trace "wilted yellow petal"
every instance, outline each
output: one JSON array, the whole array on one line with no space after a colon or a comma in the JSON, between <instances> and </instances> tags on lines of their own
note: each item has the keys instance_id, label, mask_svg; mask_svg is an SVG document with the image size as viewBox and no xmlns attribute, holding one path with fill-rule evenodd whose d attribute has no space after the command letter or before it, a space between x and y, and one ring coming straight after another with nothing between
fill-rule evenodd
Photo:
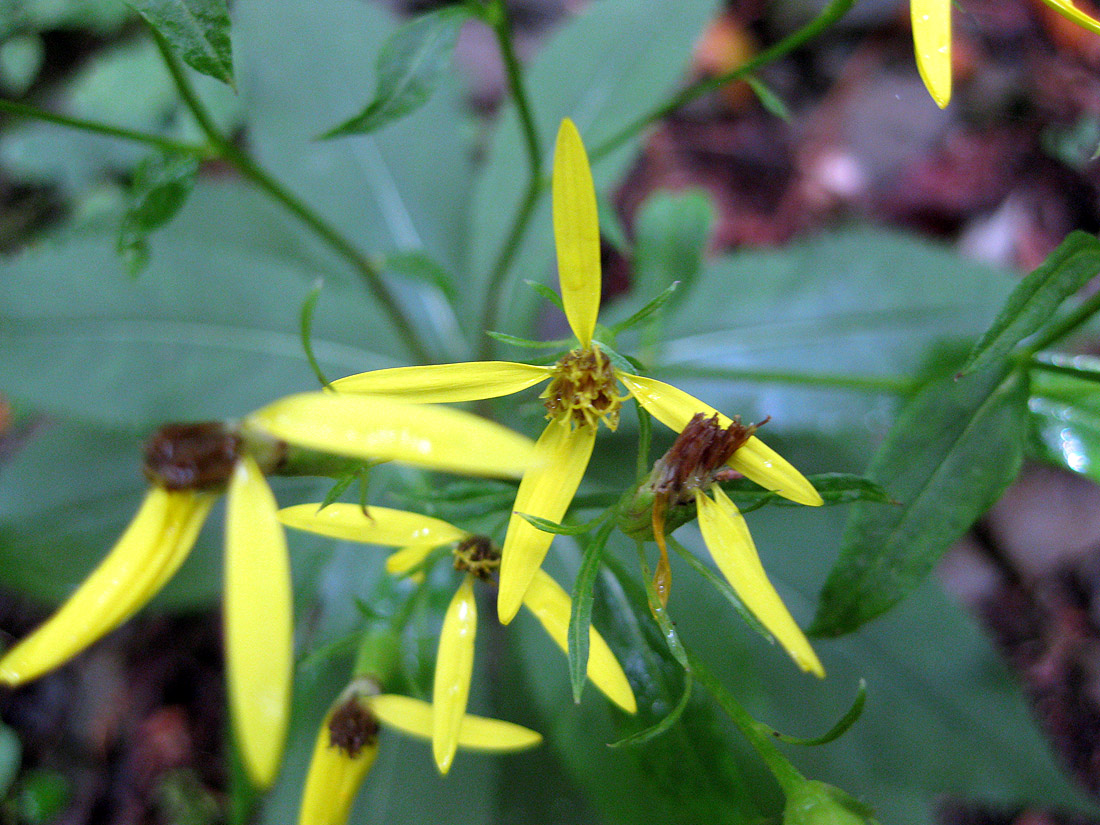
<instances>
[{"instance_id":1,"label":"wilted yellow petal","mask_svg":"<svg viewBox=\"0 0 1100 825\"><path fill-rule=\"evenodd\" d=\"M325 718L316 741L306 780L299 817L299 825L345 825L357 792L377 757L377 744L365 745L354 757L342 749L331 744L331 736L328 724L332 716L331 711Z\"/></svg>"},{"instance_id":2,"label":"wilted yellow petal","mask_svg":"<svg viewBox=\"0 0 1100 825\"><path fill-rule=\"evenodd\" d=\"M910 5L916 63L921 77L934 101L942 108L946 107L951 97L951 0L912 0Z\"/></svg>"},{"instance_id":3,"label":"wilted yellow petal","mask_svg":"<svg viewBox=\"0 0 1100 825\"><path fill-rule=\"evenodd\" d=\"M364 459L392 460L440 470L477 475L519 477L530 463L533 445L530 440L499 425L458 410L406 403L380 397L319 392L295 395L280 400L250 415L244 424L290 443L338 455Z\"/></svg>"},{"instance_id":4,"label":"wilted yellow petal","mask_svg":"<svg viewBox=\"0 0 1100 825\"><path fill-rule=\"evenodd\" d=\"M170 492L154 486L149 491L138 512L109 554L58 610L54 615L0 659L0 681L12 686L24 683L64 663L123 622L144 605L176 571L191 549L198 531L214 500L213 495L188 491Z\"/></svg>"},{"instance_id":5,"label":"wilted yellow petal","mask_svg":"<svg viewBox=\"0 0 1100 825\"><path fill-rule=\"evenodd\" d=\"M705 543L715 562L744 604L775 637L802 669L824 678L824 669L806 638L790 614L767 577L744 519L735 506L716 484L712 489L716 500L711 500L700 490L695 490L699 524Z\"/></svg>"},{"instance_id":6,"label":"wilted yellow petal","mask_svg":"<svg viewBox=\"0 0 1100 825\"><path fill-rule=\"evenodd\" d=\"M445 775L451 766L458 743L459 731L468 699L473 669L477 614L471 575L467 574L451 602L445 615L441 631L434 678L432 739L433 755L440 773Z\"/></svg>"},{"instance_id":7,"label":"wilted yellow petal","mask_svg":"<svg viewBox=\"0 0 1100 825\"><path fill-rule=\"evenodd\" d=\"M421 545L406 547L389 555L385 562L385 570L392 575L403 575L422 562L436 545Z\"/></svg>"},{"instance_id":8,"label":"wilted yellow petal","mask_svg":"<svg viewBox=\"0 0 1100 825\"><path fill-rule=\"evenodd\" d=\"M557 645L564 651L568 650L567 634L571 609L571 598L550 575L539 569L535 574L526 592L523 603L536 617ZM607 644L596 630L590 626L589 653L587 672L589 679L610 699L629 713L635 713L637 708L635 697L623 670Z\"/></svg>"},{"instance_id":9,"label":"wilted yellow petal","mask_svg":"<svg viewBox=\"0 0 1100 825\"><path fill-rule=\"evenodd\" d=\"M1069 0L1042 0L1049 6L1053 8L1063 15L1087 29L1096 33L1100 34L1100 22L1080 10Z\"/></svg>"},{"instance_id":10,"label":"wilted yellow petal","mask_svg":"<svg viewBox=\"0 0 1100 825\"><path fill-rule=\"evenodd\" d=\"M374 394L415 403L447 403L492 398L514 394L545 380L550 376L551 368L511 362L489 361L393 368L367 372L342 378L332 383L333 388L341 392Z\"/></svg>"},{"instance_id":11,"label":"wilted yellow petal","mask_svg":"<svg viewBox=\"0 0 1100 825\"><path fill-rule=\"evenodd\" d=\"M793 501L810 506L820 506L823 502L820 495L804 476L777 453L754 435L735 452L729 465L752 481ZM718 415L720 426L729 427L731 419L687 393L671 385L650 378L617 372L618 377L644 408L659 421L677 432L681 432L693 416L701 412L708 416Z\"/></svg>"},{"instance_id":12,"label":"wilted yellow petal","mask_svg":"<svg viewBox=\"0 0 1100 825\"><path fill-rule=\"evenodd\" d=\"M466 714L462 719L458 737L459 747L492 752L507 752L521 750L535 746L542 741L541 734L512 723ZM431 704L405 696L388 694L369 697L365 699L374 714L383 725L423 739L430 739L432 735L433 711Z\"/></svg>"},{"instance_id":13,"label":"wilted yellow petal","mask_svg":"<svg viewBox=\"0 0 1100 825\"><path fill-rule=\"evenodd\" d=\"M277 503L255 460L246 454L237 464L229 485L226 518L225 564L225 623L228 696L232 720L244 763L253 781L262 788L272 784L280 764L289 714L293 659L292 590L286 539L277 517Z\"/></svg>"},{"instance_id":14,"label":"wilted yellow petal","mask_svg":"<svg viewBox=\"0 0 1100 825\"><path fill-rule=\"evenodd\" d=\"M469 534L445 521L420 514L370 505L365 511L360 505L349 503L334 503L321 508L321 504L305 504L288 507L279 511L279 519L284 525L343 540L398 547L414 544L436 546L464 539Z\"/></svg>"},{"instance_id":15,"label":"wilted yellow petal","mask_svg":"<svg viewBox=\"0 0 1100 825\"><path fill-rule=\"evenodd\" d=\"M601 285L600 262L600 245L596 196L586 153L578 131L569 118L563 120L557 138L552 175L552 207L561 294L566 315L571 328L584 348L589 349L599 309Z\"/></svg>"},{"instance_id":16,"label":"wilted yellow petal","mask_svg":"<svg viewBox=\"0 0 1100 825\"><path fill-rule=\"evenodd\" d=\"M554 534L538 530L517 513L524 513L556 522L561 521L583 476L592 452L596 429L584 425L571 430L569 423L554 420L547 425L535 448L534 468L526 473L519 487L502 552L498 598L498 615L501 623L508 624L517 613L531 579L540 567L553 539Z\"/></svg>"}]
</instances>

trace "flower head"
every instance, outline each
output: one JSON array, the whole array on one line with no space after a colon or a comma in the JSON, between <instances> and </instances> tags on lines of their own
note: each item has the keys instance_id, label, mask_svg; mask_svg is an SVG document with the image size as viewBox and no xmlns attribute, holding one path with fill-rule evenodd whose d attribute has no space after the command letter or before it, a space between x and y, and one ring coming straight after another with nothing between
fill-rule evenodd
<instances>
[{"instance_id":1,"label":"flower head","mask_svg":"<svg viewBox=\"0 0 1100 825\"><path fill-rule=\"evenodd\" d=\"M448 772L458 745L472 676L477 625L477 605L473 586L475 579L489 579L500 562L500 554L487 538L469 533L439 519L372 505L366 513L357 505L336 503L323 507L307 504L285 508L278 514L284 525L342 539L401 548L387 558L386 570L397 575L408 575L423 564L433 550L450 544L455 568L464 574L446 612L440 634L434 680L431 736L435 761L441 773ZM569 595L546 573L537 569L522 601L561 649L567 650L567 632L571 607ZM616 658L598 632L590 628L589 678L605 695L630 714L637 710L633 692Z\"/></svg>"},{"instance_id":2,"label":"flower head","mask_svg":"<svg viewBox=\"0 0 1100 825\"><path fill-rule=\"evenodd\" d=\"M400 461L430 468L509 476L522 474L532 454L530 441L499 426L455 410L426 408L387 400L310 393L283 399L248 416L235 428L219 422L165 426L147 444L145 472L152 485L137 514L108 556L49 619L0 658L0 682L17 687L57 667L124 622L154 597L187 558L210 508L221 492L227 496L225 527L225 633L229 704L235 733L251 778L262 787L272 782L279 767L288 720L293 658L292 592L286 540L277 516L277 504L264 476L280 467L291 445L352 457Z\"/></svg>"}]
</instances>

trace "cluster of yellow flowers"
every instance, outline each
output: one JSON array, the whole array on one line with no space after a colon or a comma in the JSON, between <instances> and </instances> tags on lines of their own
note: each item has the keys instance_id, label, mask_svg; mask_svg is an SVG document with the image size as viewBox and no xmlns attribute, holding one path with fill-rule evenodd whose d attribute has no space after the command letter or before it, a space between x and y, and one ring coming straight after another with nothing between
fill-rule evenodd
<instances>
[{"instance_id":1,"label":"cluster of yellow flowers","mask_svg":"<svg viewBox=\"0 0 1100 825\"><path fill-rule=\"evenodd\" d=\"M185 425L165 428L149 447L146 464L152 487L135 518L106 559L49 620L0 659L0 682L17 686L58 666L126 620L151 599L183 562L218 493L227 494L225 541L225 636L229 701L233 729L249 774L259 786L269 785L278 772L288 720L293 663L291 584L284 525L346 540L399 548L385 563L389 574L416 577L433 550L449 547L461 576L440 630L432 702L383 693L378 674L360 673L326 716L317 741L301 809L302 823L342 823L376 753L379 724L429 739L438 770L447 773L458 746L512 751L539 743L539 734L509 723L466 715L478 618L474 581L498 578L497 615L507 625L524 605L564 651L571 607L569 595L541 568L554 536L533 526L524 515L560 523L589 463L600 420L615 430L622 401L631 396L659 422L699 441L711 461L686 484L680 470L675 492L697 506L703 538L715 561L744 602L804 670L823 677L823 667L764 573L743 517L716 483L730 469L795 502L819 506L822 497L802 475L752 433L690 395L667 384L620 370L595 338L600 298L600 249L595 192L583 143L572 121L565 120L557 137L552 180L553 216L562 302L578 345L551 367L505 362L479 362L386 369L336 380L334 390L284 398L231 425ZM279 510L264 476L278 471L289 447L372 461L395 461L435 470L521 479L502 546L437 518L374 506L304 504ZM464 412L432 405L507 396L544 381L548 423L537 442ZM611 648L591 629L588 677L611 701L630 714L636 710L634 692Z\"/></svg>"}]
</instances>

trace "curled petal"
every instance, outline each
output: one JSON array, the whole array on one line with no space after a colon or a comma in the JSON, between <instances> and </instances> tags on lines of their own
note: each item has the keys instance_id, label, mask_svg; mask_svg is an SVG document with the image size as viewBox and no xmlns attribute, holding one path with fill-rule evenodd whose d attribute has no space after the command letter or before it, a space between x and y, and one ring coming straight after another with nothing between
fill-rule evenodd
<instances>
[{"instance_id":1,"label":"curled petal","mask_svg":"<svg viewBox=\"0 0 1100 825\"><path fill-rule=\"evenodd\" d=\"M373 394L416 403L446 403L492 398L514 394L547 379L552 368L511 362L489 361L393 368L372 371L346 377L333 382L332 387L340 392Z\"/></svg>"},{"instance_id":2,"label":"curled petal","mask_svg":"<svg viewBox=\"0 0 1100 825\"><path fill-rule=\"evenodd\" d=\"M552 206L561 293L568 323L584 348L589 349L599 309L601 285L600 262L600 246L596 195L587 156L576 126L568 118L563 120L557 137L552 176Z\"/></svg>"},{"instance_id":3,"label":"curled petal","mask_svg":"<svg viewBox=\"0 0 1100 825\"><path fill-rule=\"evenodd\" d=\"M824 502L816 489L788 462L754 435L735 452L729 463L731 467L756 483L795 502L811 506L820 506ZM687 393L671 385L641 376L617 373L618 377L644 408L659 421L677 432L681 432L694 415L701 412L709 416L718 414L721 427L729 427L731 419Z\"/></svg>"},{"instance_id":4,"label":"curled petal","mask_svg":"<svg viewBox=\"0 0 1100 825\"><path fill-rule=\"evenodd\" d=\"M385 570L392 575L404 575L421 563L436 545L420 545L402 548L388 556L385 562Z\"/></svg>"},{"instance_id":5,"label":"curled petal","mask_svg":"<svg viewBox=\"0 0 1100 825\"><path fill-rule=\"evenodd\" d=\"M292 592L289 561L285 536L277 517L277 503L255 460L247 454L236 465L229 485L226 519L225 563L225 625L228 695L231 716L245 766L254 782L263 788L271 784L279 768L289 715L293 660Z\"/></svg>"},{"instance_id":6,"label":"curled petal","mask_svg":"<svg viewBox=\"0 0 1100 825\"><path fill-rule=\"evenodd\" d=\"M1057 11L1064 16L1085 28L1095 33L1100 34L1100 21L1086 14L1076 7L1071 0L1043 0L1043 2Z\"/></svg>"},{"instance_id":7,"label":"curled petal","mask_svg":"<svg viewBox=\"0 0 1100 825\"><path fill-rule=\"evenodd\" d=\"M331 711L326 717L318 735L306 780L299 817L299 825L344 825L347 821L357 792L377 757L377 744L367 744L353 756L342 749L331 744L329 725L332 715Z\"/></svg>"},{"instance_id":8,"label":"curled petal","mask_svg":"<svg viewBox=\"0 0 1100 825\"><path fill-rule=\"evenodd\" d=\"M459 732L468 699L473 668L477 613L471 575L467 574L451 602L445 615L440 637L434 680L432 736L433 754L440 773L445 775L449 771L458 743Z\"/></svg>"},{"instance_id":9,"label":"curled petal","mask_svg":"<svg viewBox=\"0 0 1100 825\"><path fill-rule=\"evenodd\" d=\"M533 446L530 440L499 425L458 410L407 403L379 397L318 392L301 394L282 399L254 413L245 420L245 425L293 444L333 454L368 460L393 460L433 469L476 475L519 477L529 465Z\"/></svg>"},{"instance_id":10,"label":"curled petal","mask_svg":"<svg viewBox=\"0 0 1100 825\"><path fill-rule=\"evenodd\" d=\"M24 683L62 664L122 623L151 599L175 572L191 550L198 532L216 497L210 494L182 491L170 492L154 486L148 492L138 512L109 554L58 610L54 615L0 659L0 682L13 686Z\"/></svg>"},{"instance_id":11,"label":"curled petal","mask_svg":"<svg viewBox=\"0 0 1100 825\"><path fill-rule=\"evenodd\" d=\"M518 611L528 586L543 560L553 539L553 534L539 530L517 513L523 513L558 522L562 519L580 483L592 452L596 428L581 426L571 429L569 422L550 421L536 445L534 467L525 474L520 484L502 551L498 600L498 616L502 623L508 624Z\"/></svg>"},{"instance_id":12,"label":"curled petal","mask_svg":"<svg viewBox=\"0 0 1100 825\"><path fill-rule=\"evenodd\" d=\"M793 619L767 577L744 519L730 499L718 486L711 488L715 496L714 502L700 490L695 491L699 524L705 543L718 567L746 606L775 637L802 669L824 678L824 669L806 638Z\"/></svg>"},{"instance_id":13,"label":"curled petal","mask_svg":"<svg viewBox=\"0 0 1100 825\"><path fill-rule=\"evenodd\" d=\"M942 108L947 106L951 96L951 0L911 0L910 8L914 41L915 56L919 73L934 101Z\"/></svg>"},{"instance_id":14,"label":"curled petal","mask_svg":"<svg viewBox=\"0 0 1100 825\"><path fill-rule=\"evenodd\" d=\"M536 732L512 723L468 714L462 717L458 735L458 745L463 748L491 752L509 752L527 749L541 743L542 737ZM404 696L386 694L365 698L373 713L383 725L423 739L430 739L432 735L433 715L432 705L419 700Z\"/></svg>"},{"instance_id":15,"label":"curled petal","mask_svg":"<svg viewBox=\"0 0 1100 825\"><path fill-rule=\"evenodd\" d=\"M304 504L283 508L277 515L284 525L343 540L397 547L414 544L436 546L460 540L467 536L466 532L442 520L410 512L380 507L372 505L365 510L359 505L348 503L333 503L322 508L320 504Z\"/></svg>"},{"instance_id":16,"label":"curled petal","mask_svg":"<svg viewBox=\"0 0 1100 825\"><path fill-rule=\"evenodd\" d=\"M571 609L571 600L568 594L546 573L539 568L525 594L523 603L535 616L558 646L564 651L568 650L567 634ZM628 713L635 713L637 709L635 697L623 670L605 641L595 629L590 627L589 656L587 666L587 673L592 682L610 699Z\"/></svg>"}]
</instances>

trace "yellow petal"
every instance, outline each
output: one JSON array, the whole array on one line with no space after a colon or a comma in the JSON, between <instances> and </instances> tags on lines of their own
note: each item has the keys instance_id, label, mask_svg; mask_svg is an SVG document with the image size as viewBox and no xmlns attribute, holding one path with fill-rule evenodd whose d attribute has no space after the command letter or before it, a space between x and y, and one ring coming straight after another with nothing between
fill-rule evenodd
<instances>
[{"instance_id":1,"label":"yellow petal","mask_svg":"<svg viewBox=\"0 0 1100 825\"><path fill-rule=\"evenodd\" d=\"M278 521L276 501L255 460L246 454L237 464L229 485L226 519L225 570L225 623L228 699L236 736L247 771L256 784L264 788L272 783L280 765L289 713L293 654L292 599L290 569L285 535Z\"/></svg>"},{"instance_id":2,"label":"yellow petal","mask_svg":"<svg viewBox=\"0 0 1100 825\"><path fill-rule=\"evenodd\" d=\"M328 724L332 715L331 711L325 718L316 741L306 780L299 817L299 825L344 825L347 821L357 792L377 757L377 744L366 745L353 757L340 748L332 745Z\"/></svg>"},{"instance_id":3,"label":"yellow petal","mask_svg":"<svg viewBox=\"0 0 1100 825\"><path fill-rule=\"evenodd\" d=\"M823 502L820 495L804 476L777 453L754 436L737 450L729 463L731 467L761 486L795 502L811 506L820 506ZM643 407L659 421L677 432L681 431L695 414L701 412L709 416L718 415L720 425L728 428L732 420L685 392L671 385L649 378L617 372L618 377Z\"/></svg>"},{"instance_id":4,"label":"yellow petal","mask_svg":"<svg viewBox=\"0 0 1100 825\"><path fill-rule=\"evenodd\" d=\"M392 575L403 575L421 563L436 545L420 545L407 547L397 551L388 556L385 562L385 570Z\"/></svg>"},{"instance_id":5,"label":"yellow petal","mask_svg":"<svg viewBox=\"0 0 1100 825\"><path fill-rule=\"evenodd\" d=\"M1100 21L1086 14L1079 9L1069 0L1042 0L1049 6L1053 8L1066 17L1087 29L1100 35Z\"/></svg>"},{"instance_id":6,"label":"yellow petal","mask_svg":"<svg viewBox=\"0 0 1100 825\"><path fill-rule=\"evenodd\" d=\"M548 378L552 368L511 362L490 361L406 367L371 371L346 377L333 382L332 386L340 392L373 394L416 403L435 403L458 402L499 397L517 393Z\"/></svg>"},{"instance_id":7,"label":"yellow petal","mask_svg":"<svg viewBox=\"0 0 1100 825\"><path fill-rule=\"evenodd\" d=\"M279 519L284 525L343 540L397 547L414 544L419 545L437 546L465 538L469 534L445 521L420 514L370 505L365 512L361 506L349 503L333 503L323 508L318 504L305 504L288 507L279 511Z\"/></svg>"},{"instance_id":8,"label":"yellow petal","mask_svg":"<svg viewBox=\"0 0 1100 825\"><path fill-rule=\"evenodd\" d=\"M571 597L546 573L540 569L536 572L522 602L536 617L557 645L564 651L568 650L567 634L571 609ZM589 653L587 668L588 677L605 695L628 713L635 713L637 709L635 697L623 670L611 650L597 631L590 626Z\"/></svg>"},{"instance_id":9,"label":"yellow petal","mask_svg":"<svg viewBox=\"0 0 1100 825\"><path fill-rule=\"evenodd\" d=\"M564 119L557 136L552 177L552 207L561 294L566 315L571 328L584 348L589 348L599 309L601 285L600 262L600 244L595 190L586 153L578 131L571 120Z\"/></svg>"},{"instance_id":10,"label":"yellow petal","mask_svg":"<svg viewBox=\"0 0 1100 825\"><path fill-rule=\"evenodd\" d=\"M540 734L513 723L466 714L462 719L458 737L458 745L463 748L492 752L508 752L526 749L539 744L543 740ZM409 697L388 694L370 697L366 699L376 717L386 726L423 739L430 739L432 735L433 711L430 704Z\"/></svg>"},{"instance_id":11,"label":"yellow petal","mask_svg":"<svg viewBox=\"0 0 1100 825\"><path fill-rule=\"evenodd\" d=\"M931 96L941 109L947 106L951 96L951 0L911 0L911 15L915 54L918 70Z\"/></svg>"},{"instance_id":12,"label":"yellow petal","mask_svg":"<svg viewBox=\"0 0 1100 825\"><path fill-rule=\"evenodd\" d=\"M518 490L502 552L498 598L498 615L501 623L508 624L518 611L527 588L546 555L554 535L537 529L517 513L532 515L556 522L561 521L583 476L592 452L595 436L595 428L583 426L571 430L568 422L551 421L536 444L532 470L525 474Z\"/></svg>"},{"instance_id":13,"label":"yellow petal","mask_svg":"<svg viewBox=\"0 0 1100 825\"><path fill-rule=\"evenodd\" d=\"M473 668L477 613L471 575L467 574L451 602L445 615L439 642L433 689L433 712L432 735L433 755L440 773L445 775L449 770L457 748L459 731L468 699Z\"/></svg>"},{"instance_id":14,"label":"yellow petal","mask_svg":"<svg viewBox=\"0 0 1100 825\"><path fill-rule=\"evenodd\" d=\"M54 615L0 659L0 681L13 686L24 683L62 664L122 623L145 604L176 571L191 549L198 531L214 500L213 495L188 491L172 492L154 486L147 494L137 514L109 554L75 591Z\"/></svg>"},{"instance_id":15,"label":"yellow petal","mask_svg":"<svg viewBox=\"0 0 1100 825\"><path fill-rule=\"evenodd\" d=\"M530 440L499 425L458 410L405 403L378 397L317 392L286 397L254 413L245 420L246 425L295 445L353 458L399 461L433 469L478 475L519 477L531 460L533 444Z\"/></svg>"},{"instance_id":16,"label":"yellow petal","mask_svg":"<svg viewBox=\"0 0 1100 825\"><path fill-rule=\"evenodd\" d=\"M695 490L699 524L705 542L716 564L746 606L775 637L802 669L824 678L824 669L806 638L788 611L767 577L744 519L732 502L718 486L711 488L715 496L714 502L700 490Z\"/></svg>"}]
</instances>

